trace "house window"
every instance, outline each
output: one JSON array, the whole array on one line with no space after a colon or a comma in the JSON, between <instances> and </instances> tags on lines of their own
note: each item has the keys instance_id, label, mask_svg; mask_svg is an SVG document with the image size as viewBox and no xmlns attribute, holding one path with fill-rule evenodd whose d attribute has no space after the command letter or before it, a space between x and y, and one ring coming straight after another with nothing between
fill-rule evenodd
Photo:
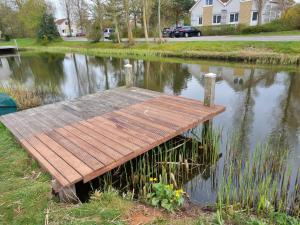
<instances>
[{"instance_id":1,"label":"house window","mask_svg":"<svg viewBox=\"0 0 300 225\"><path fill-rule=\"evenodd\" d=\"M65 33L65 30L63 28L62 33Z\"/></svg>"},{"instance_id":2,"label":"house window","mask_svg":"<svg viewBox=\"0 0 300 225\"><path fill-rule=\"evenodd\" d=\"M234 23L238 22L239 18L239 13L231 13L230 16L230 23Z\"/></svg>"},{"instance_id":3,"label":"house window","mask_svg":"<svg viewBox=\"0 0 300 225\"><path fill-rule=\"evenodd\" d=\"M202 22L202 17L199 17L199 25L203 25L202 24L203 20Z\"/></svg>"},{"instance_id":4,"label":"house window","mask_svg":"<svg viewBox=\"0 0 300 225\"><path fill-rule=\"evenodd\" d=\"M213 5L213 0L206 0L206 5Z\"/></svg>"},{"instance_id":5,"label":"house window","mask_svg":"<svg viewBox=\"0 0 300 225\"><path fill-rule=\"evenodd\" d=\"M252 14L252 21L257 21L258 19L258 12L257 11L253 11Z\"/></svg>"},{"instance_id":6,"label":"house window","mask_svg":"<svg viewBox=\"0 0 300 225\"><path fill-rule=\"evenodd\" d=\"M220 24L221 22L221 15L213 15L213 24Z\"/></svg>"}]
</instances>

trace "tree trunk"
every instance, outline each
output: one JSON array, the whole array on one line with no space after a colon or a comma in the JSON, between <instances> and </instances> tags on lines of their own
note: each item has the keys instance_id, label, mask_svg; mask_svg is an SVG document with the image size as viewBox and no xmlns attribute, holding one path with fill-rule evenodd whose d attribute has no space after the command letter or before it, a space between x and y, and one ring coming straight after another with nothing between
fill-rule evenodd
<instances>
[{"instance_id":1,"label":"tree trunk","mask_svg":"<svg viewBox=\"0 0 300 225\"><path fill-rule=\"evenodd\" d=\"M146 10L147 4L147 0L143 0L143 17L144 33L145 39L148 44L148 37L147 22Z\"/></svg>"},{"instance_id":2,"label":"tree trunk","mask_svg":"<svg viewBox=\"0 0 300 225\"><path fill-rule=\"evenodd\" d=\"M72 36L71 25L70 12L70 8L68 7L70 7L67 2L66 0L65 1L65 5L66 9L67 19L69 31L69 36Z\"/></svg>"},{"instance_id":3,"label":"tree trunk","mask_svg":"<svg viewBox=\"0 0 300 225\"><path fill-rule=\"evenodd\" d=\"M162 37L161 24L161 0L158 0L158 29L159 39L160 43L162 41Z\"/></svg>"},{"instance_id":4,"label":"tree trunk","mask_svg":"<svg viewBox=\"0 0 300 225\"><path fill-rule=\"evenodd\" d=\"M134 42L132 32L130 20L129 7L129 0L124 0L124 2L125 16L127 25L128 37L128 41L131 45Z\"/></svg>"}]
</instances>

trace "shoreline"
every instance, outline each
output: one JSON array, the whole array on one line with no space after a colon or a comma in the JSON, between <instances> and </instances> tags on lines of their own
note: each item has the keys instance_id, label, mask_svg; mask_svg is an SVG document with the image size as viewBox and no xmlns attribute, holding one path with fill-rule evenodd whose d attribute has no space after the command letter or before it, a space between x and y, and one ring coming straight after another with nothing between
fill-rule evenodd
<instances>
[{"instance_id":1,"label":"shoreline","mask_svg":"<svg viewBox=\"0 0 300 225\"><path fill-rule=\"evenodd\" d=\"M65 53L80 53L89 55L102 56L132 57L150 57L173 58L189 59L198 60L203 60L214 61L214 60L232 63L243 63L263 65L271 65L292 66L296 65L297 67L300 66L300 54L296 55L291 55L280 53L266 53L266 54L251 52L253 53L245 52L218 52L196 51L175 51L153 50L144 49L126 48L119 49L107 48L99 48L91 49L93 48L60 47L45 46L39 47L33 46L31 47L21 47L21 50L42 52Z\"/></svg>"}]
</instances>

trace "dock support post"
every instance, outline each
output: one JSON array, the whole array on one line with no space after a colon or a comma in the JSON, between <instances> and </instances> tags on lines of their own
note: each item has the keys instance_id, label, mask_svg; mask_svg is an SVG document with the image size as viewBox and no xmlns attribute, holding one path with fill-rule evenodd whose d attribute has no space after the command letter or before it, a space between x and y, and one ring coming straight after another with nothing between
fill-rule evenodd
<instances>
[{"instance_id":1,"label":"dock support post","mask_svg":"<svg viewBox=\"0 0 300 225\"><path fill-rule=\"evenodd\" d=\"M204 101L204 105L209 107L214 106L215 90L216 74L212 73L207 73L209 74L205 74L205 86Z\"/></svg>"},{"instance_id":2,"label":"dock support post","mask_svg":"<svg viewBox=\"0 0 300 225\"><path fill-rule=\"evenodd\" d=\"M214 106L215 92L216 74L212 73L209 73L204 75L204 90L204 105L210 107ZM203 137L204 137L211 132L212 125L212 121L210 120L204 122L203 133Z\"/></svg>"},{"instance_id":3,"label":"dock support post","mask_svg":"<svg viewBox=\"0 0 300 225\"><path fill-rule=\"evenodd\" d=\"M134 85L134 83L133 68L131 64L127 64L123 67L125 67L125 75L126 87L133 87Z\"/></svg>"},{"instance_id":4,"label":"dock support post","mask_svg":"<svg viewBox=\"0 0 300 225\"><path fill-rule=\"evenodd\" d=\"M54 191L58 194L60 201L66 203L79 203L80 201L76 194L76 189L75 184L72 185L68 187L61 187L61 186L55 179L50 183L52 183L52 187Z\"/></svg>"}]
</instances>

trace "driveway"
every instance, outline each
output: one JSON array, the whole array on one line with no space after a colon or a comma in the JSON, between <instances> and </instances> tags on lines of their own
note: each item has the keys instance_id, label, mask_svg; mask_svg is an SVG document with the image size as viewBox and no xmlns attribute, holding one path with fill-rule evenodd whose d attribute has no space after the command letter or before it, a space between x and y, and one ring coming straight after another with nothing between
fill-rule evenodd
<instances>
[{"instance_id":1,"label":"driveway","mask_svg":"<svg viewBox=\"0 0 300 225\"><path fill-rule=\"evenodd\" d=\"M256 36L252 35L246 36L241 36L237 35L235 36L231 35L233 36L205 36L199 37L179 38L165 38L163 39L167 42L181 42L202 41L253 41L272 42L276 42L281 41L285 42L292 41L300 41L300 35L288 35L268 36L262 36L258 35ZM69 38L64 38L65 41L88 41L88 39L83 37L73 37ZM136 38L135 41L138 42L145 42L145 38ZM157 38L149 38L149 42L153 42L159 39ZM122 41L127 41L127 39L123 37Z\"/></svg>"}]
</instances>

